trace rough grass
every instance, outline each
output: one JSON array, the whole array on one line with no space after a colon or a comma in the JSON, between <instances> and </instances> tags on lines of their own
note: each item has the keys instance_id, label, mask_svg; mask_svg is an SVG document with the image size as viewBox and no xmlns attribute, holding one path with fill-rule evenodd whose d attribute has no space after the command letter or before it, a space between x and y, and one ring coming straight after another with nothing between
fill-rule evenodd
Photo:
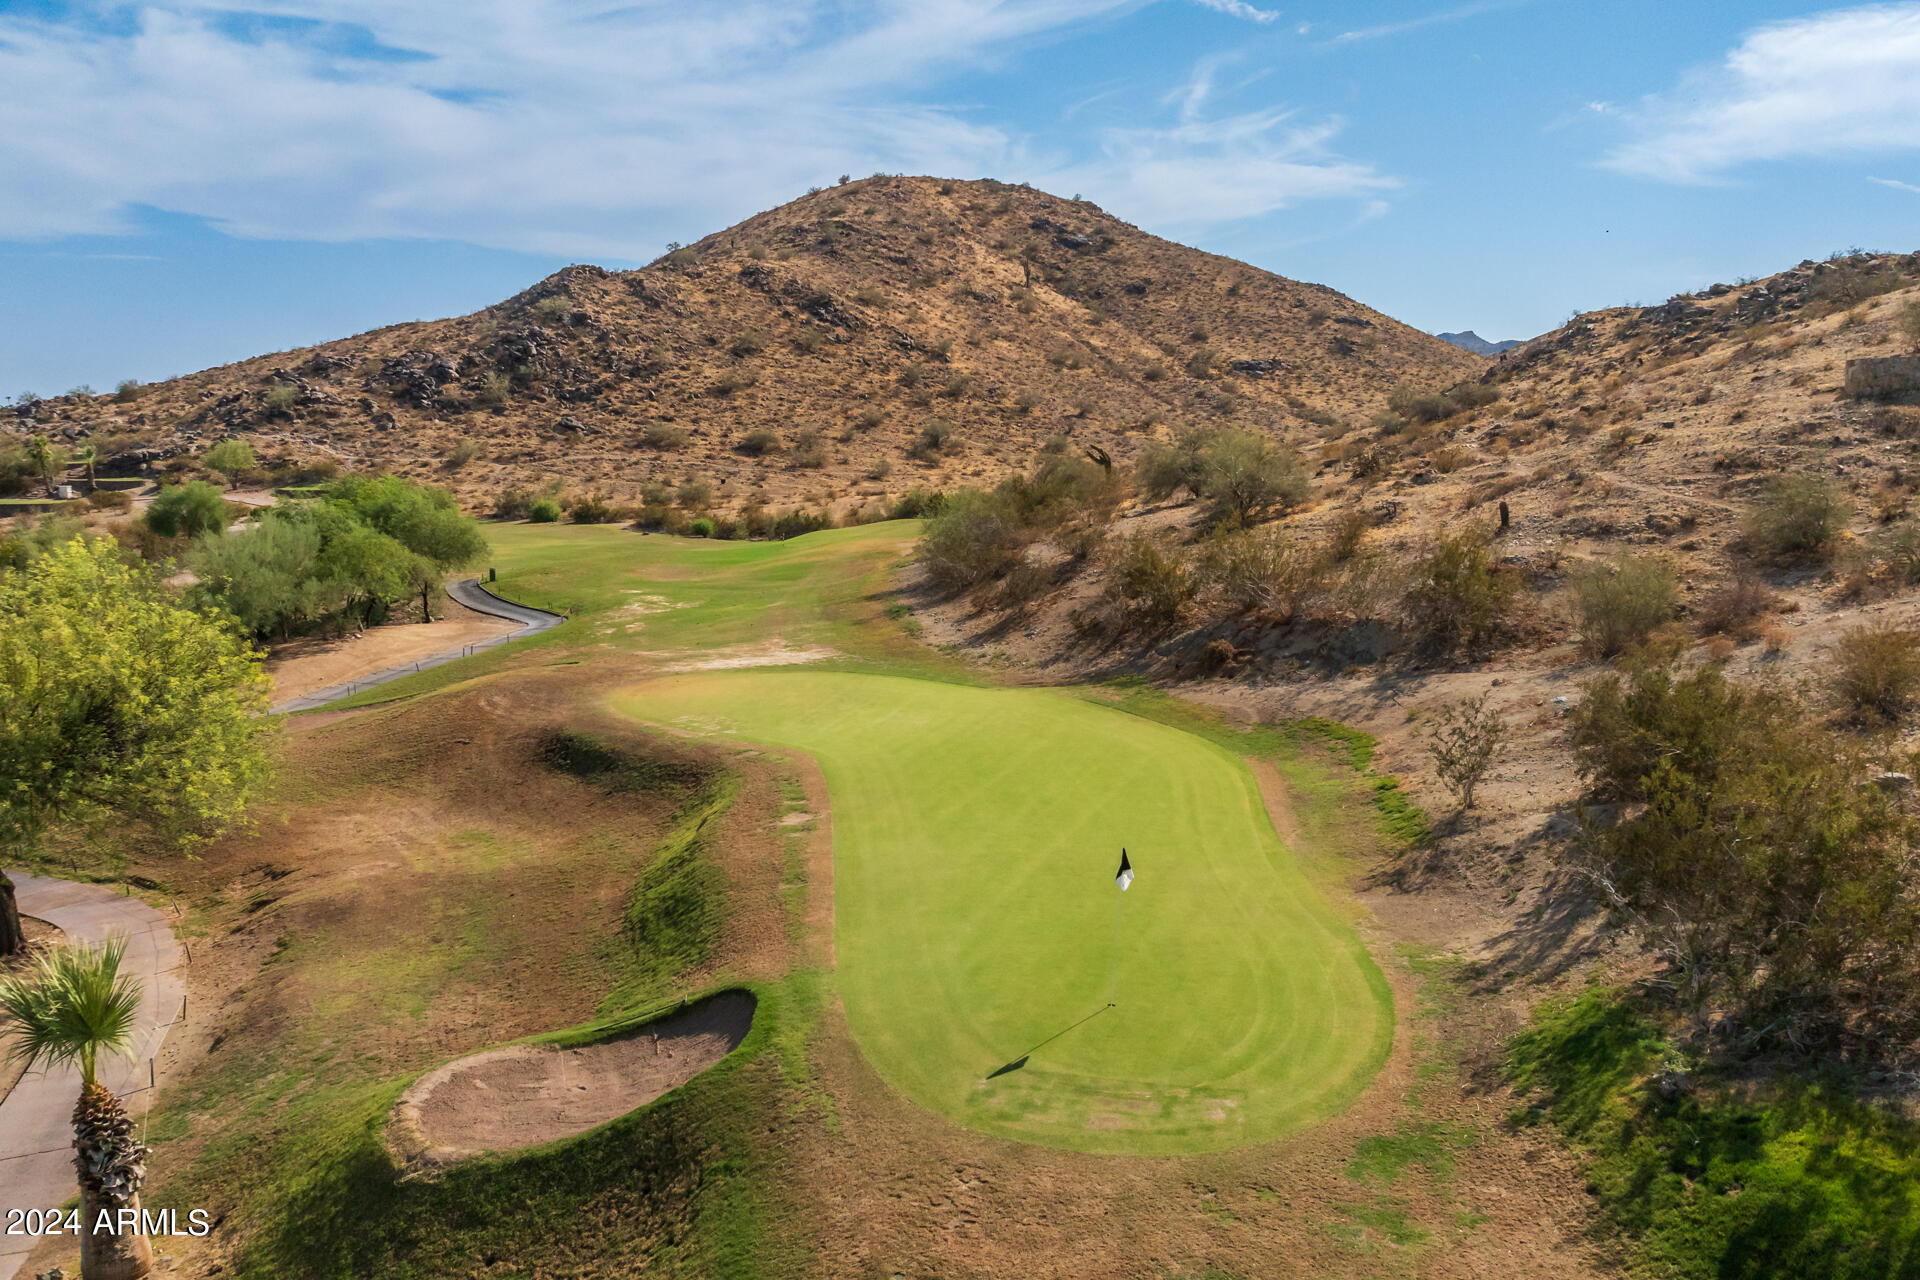
<instances>
[{"instance_id":1,"label":"rough grass","mask_svg":"<svg viewBox=\"0 0 1920 1280\"><path fill-rule=\"evenodd\" d=\"M1758 1090L1696 1077L1693 1089L1668 1101L1648 1081L1670 1051L1659 1031L1619 992L1593 988L1573 999L1550 1002L1511 1047L1508 1068L1515 1085L1537 1091L1543 1108L1518 1116L1520 1124L1546 1118L1589 1157L1589 1187L1610 1219L1608 1233L1623 1236L1629 1272L1678 1280L1749 1280L1786 1276L1802 1280L1884 1280L1920 1276L1920 1135L1912 1125L1819 1083L1797 1083Z\"/></svg>"}]
</instances>

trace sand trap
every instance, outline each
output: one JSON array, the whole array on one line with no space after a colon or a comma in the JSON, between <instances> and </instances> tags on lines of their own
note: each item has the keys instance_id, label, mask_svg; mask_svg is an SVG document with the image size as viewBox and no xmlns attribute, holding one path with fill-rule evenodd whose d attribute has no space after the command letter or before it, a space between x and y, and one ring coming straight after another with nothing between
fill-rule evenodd
<instances>
[{"instance_id":1,"label":"sand trap","mask_svg":"<svg viewBox=\"0 0 1920 1280\"><path fill-rule=\"evenodd\" d=\"M439 1166L484 1152L509 1151L569 1137L621 1117L672 1090L718 1062L742 1042L751 1027L756 1001L750 993L736 990L719 993L613 1040L572 1049L519 1045L486 1051L443 1066L411 1085L396 1106L391 1136L400 1158L410 1166Z\"/></svg>"}]
</instances>

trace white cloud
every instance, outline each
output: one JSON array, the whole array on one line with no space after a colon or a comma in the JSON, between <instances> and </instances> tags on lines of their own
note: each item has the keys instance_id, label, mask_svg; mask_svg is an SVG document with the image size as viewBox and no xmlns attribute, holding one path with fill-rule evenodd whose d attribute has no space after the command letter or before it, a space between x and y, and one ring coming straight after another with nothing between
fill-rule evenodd
<instances>
[{"instance_id":1,"label":"white cloud","mask_svg":"<svg viewBox=\"0 0 1920 1280\"><path fill-rule=\"evenodd\" d=\"M1920 2L1857 7L1762 26L1749 32L1718 66L1692 75L1671 93L1647 100L1630 116L1640 136L1610 152L1603 163L1619 171L1674 182L1709 182L1748 162L1920 149Z\"/></svg>"},{"instance_id":2,"label":"white cloud","mask_svg":"<svg viewBox=\"0 0 1920 1280\"><path fill-rule=\"evenodd\" d=\"M1179 122L1035 140L1011 123L930 99L931 87L1091 20L1129 11L1137 0L749 0L724 6L653 0L590 9L568 0L474 0L392 5L389 0L249 0L247 24L188 0L161 0L139 9L103 6L88 24L0 17L0 239L125 230L130 205L205 216L238 235L332 240L427 236L577 257L652 258L666 237L688 239L845 172L897 171L1060 178L1057 188L1097 194L1125 217L1200 225L1306 200L1378 194L1391 180L1325 149L1330 130L1270 113L1207 120L1213 71L1199 68L1177 99ZM1215 3L1246 18L1266 11Z\"/></svg>"},{"instance_id":3,"label":"white cloud","mask_svg":"<svg viewBox=\"0 0 1920 1280\"><path fill-rule=\"evenodd\" d=\"M1168 229L1202 226L1260 216L1314 200L1365 200L1371 217L1385 211L1381 196L1400 187L1399 181L1367 164L1340 157L1329 146L1341 128L1340 121L1302 122L1294 111L1272 109L1207 120L1185 120L1168 127L1115 128L1105 132L1099 158L1043 173L1035 181L1052 190L1081 190L1105 207L1144 225Z\"/></svg>"},{"instance_id":4,"label":"white cloud","mask_svg":"<svg viewBox=\"0 0 1920 1280\"><path fill-rule=\"evenodd\" d=\"M1332 43L1341 44L1385 38L1432 26L1455 23L1530 2L1528 0L1484 0L1478 3L1472 3L1406 20L1347 30L1333 37Z\"/></svg>"},{"instance_id":5,"label":"white cloud","mask_svg":"<svg viewBox=\"0 0 1920 1280\"><path fill-rule=\"evenodd\" d=\"M1893 189L1915 194L1920 194L1920 185L1909 183L1902 181L1877 177L1869 177L1868 181Z\"/></svg>"},{"instance_id":6,"label":"white cloud","mask_svg":"<svg viewBox=\"0 0 1920 1280\"><path fill-rule=\"evenodd\" d=\"M1206 8L1231 16L1263 24L1267 24L1277 21L1282 15L1281 11L1261 10L1241 0L1196 0L1196 2Z\"/></svg>"}]
</instances>

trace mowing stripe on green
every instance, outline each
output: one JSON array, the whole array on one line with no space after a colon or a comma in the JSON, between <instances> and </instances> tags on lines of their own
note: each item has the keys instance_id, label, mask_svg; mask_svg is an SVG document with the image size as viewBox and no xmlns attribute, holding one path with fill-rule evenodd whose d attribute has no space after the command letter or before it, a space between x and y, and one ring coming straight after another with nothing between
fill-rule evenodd
<instances>
[{"instance_id":1,"label":"mowing stripe on green","mask_svg":"<svg viewBox=\"0 0 1920 1280\"><path fill-rule=\"evenodd\" d=\"M1275 835L1251 773L1228 751L1187 733L1048 690L982 688L848 672L762 671L703 673L655 680L620 695L617 706L639 719L802 749L821 764L834 806L837 984L857 1042L884 1078L918 1103L975 1129L1030 1142L1095 1152L1165 1154L1225 1149L1265 1140L1341 1109L1373 1078L1392 1044L1392 997L1357 934L1316 890ZM1124 844L1138 877L1120 905L1118 1005L1111 1009L1118 851Z\"/></svg>"}]
</instances>

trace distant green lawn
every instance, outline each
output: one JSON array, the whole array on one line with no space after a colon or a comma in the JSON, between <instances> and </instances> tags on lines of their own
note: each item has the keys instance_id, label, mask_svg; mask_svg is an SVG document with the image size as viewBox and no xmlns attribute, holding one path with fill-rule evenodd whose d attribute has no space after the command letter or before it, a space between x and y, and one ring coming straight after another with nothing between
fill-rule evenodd
<instances>
[{"instance_id":1,"label":"distant green lawn","mask_svg":"<svg viewBox=\"0 0 1920 1280\"><path fill-rule=\"evenodd\" d=\"M919 1103L969 1126L1007 1137L1093 1152L1162 1154L1220 1149L1261 1141L1338 1110L1369 1082L1392 1044L1392 997L1354 930L1331 909L1275 835L1249 771L1228 751L1183 731L1055 691L985 688L890 676L793 669L683 675L652 681L617 698L621 710L647 721L801 748L821 763L833 798L837 983L857 1040L884 1078ZM1108 1009L1118 892L1112 879L1125 844L1139 878L1120 902L1117 1008Z\"/></svg>"}]
</instances>

